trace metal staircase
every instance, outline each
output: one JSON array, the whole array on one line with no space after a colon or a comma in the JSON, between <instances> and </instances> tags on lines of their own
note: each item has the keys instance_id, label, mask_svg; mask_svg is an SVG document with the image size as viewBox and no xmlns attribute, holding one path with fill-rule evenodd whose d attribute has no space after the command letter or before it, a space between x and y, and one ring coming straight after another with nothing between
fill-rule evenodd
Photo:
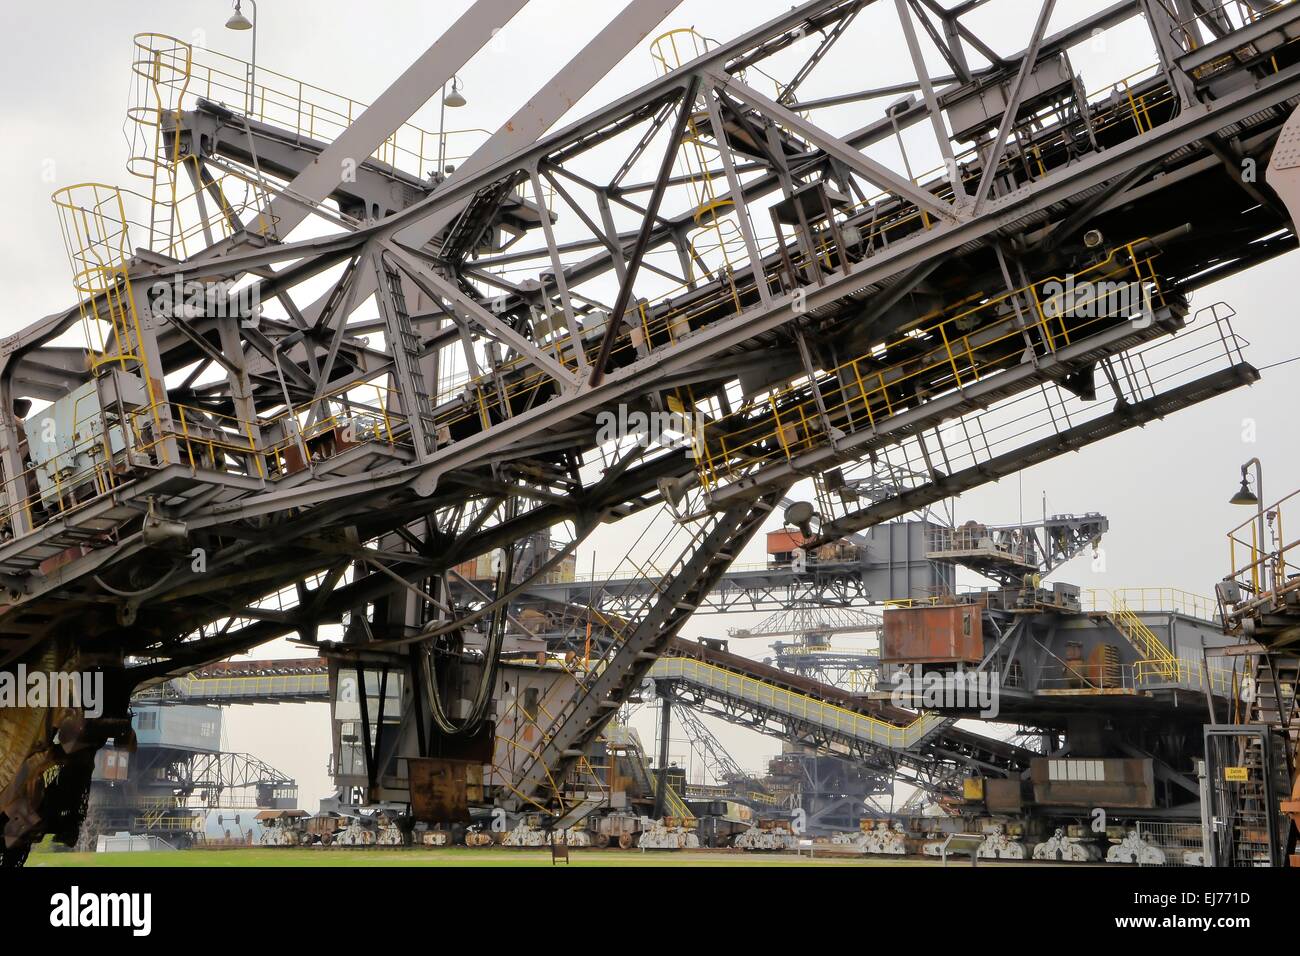
<instances>
[{"instance_id":1,"label":"metal staircase","mask_svg":"<svg viewBox=\"0 0 1300 956\"><path fill-rule=\"evenodd\" d=\"M619 754L613 759L626 759L635 782L643 794L653 797L659 785L639 736L634 729L621 726L616 727L610 726L605 733L607 746ZM693 819L694 814L683 800L683 795L677 792L671 784L665 781L664 808L666 815Z\"/></svg>"},{"instance_id":2,"label":"metal staircase","mask_svg":"<svg viewBox=\"0 0 1300 956\"><path fill-rule=\"evenodd\" d=\"M422 343L412 324L403 289L401 273L387 256L378 255L376 259L380 286L377 298L385 323L386 332L403 401L409 401L415 407L402 409L407 417L418 460L423 461L435 452L437 429L430 397L420 365Z\"/></svg>"},{"instance_id":3,"label":"metal staircase","mask_svg":"<svg viewBox=\"0 0 1300 956\"><path fill-rule=\"evenodd\" d=\"M1269 654L1258 657L1255 672L1255 698L1253 702L1253 720L1278 728L1286 738L1289 751L1289 764L1294 767L1297 746L1300 742L1300 697L1297 693L1297 685L1300 681L1300 656L1281 654Z\"/></svg>"},{"instance_id":4,"label":"metal staircase","mask_svg":"<svg viewBox=\"0 0 1300 956\"><path fill-rule=\"evenodd\" d=\"M1148 628L1138 615L1119 594L1111 592L1111 607L1106 612L1107 619L1128 641L1141 656L1142 660L1151 671L1168 680L1175 680L1179 673L1178 660L1156 634Z\"/></svg>"},{"instance_id":5,"label":"metal staircase","mask_svg":"<svg viewBox=\"0 0 1300 956\"><path fill-rule=\"evenodd\" d=\"M570 805L566 813L554 823L552 830L562 832L576 825L607 802L606 796L602 794L589 795L575 804Z\"/></svg>"},{"instance_id":6,"label":"metal staircase","mask_svg":"<svg viewBox=\"0 0 1300 956\"><path fill-rule=\"evenodd\" d=\"M1284 850L1294 851L1300 828L1300 697L1296 689L1300 681L1300 655L1272 653L1260 656L1257 660L1255 675L1255 699L1252 704L1253 719L1274 729L1274 760L1277 792L1291 797L1282 801L1279 824ZM1290 851L1287 861L1291 867L1300 866L1300 857Z\"/></svg>"},{"instance_id":7,"label":"metal staircase","mask_svg":"<svg viewBox=\"0 0 1300 956\"><path fill-rule=\"evenodd\" d=\"M650 670L671 641L788 490L782 487L725 511L709 514L702 528L696 530L689 547L661 579L645 603L642 613L632 618L624 632L613 641L556 719L553 733L511 789L511 809L518 810L524 801L534 800L548 781L563 780L569 770Z\"/></svg>"}]
</instances>

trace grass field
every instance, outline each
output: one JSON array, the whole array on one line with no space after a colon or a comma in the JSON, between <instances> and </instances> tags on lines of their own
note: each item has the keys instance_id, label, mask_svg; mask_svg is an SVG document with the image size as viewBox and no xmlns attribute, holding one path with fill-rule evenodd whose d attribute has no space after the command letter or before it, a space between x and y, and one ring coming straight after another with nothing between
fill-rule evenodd
<instances>
[{"instance_id":1,"label":"grass field","mask_svg":"<svg viewBox=\"0 0 1300 956\"><path fill-rule=\"evenodd\" d=\"M552 866L549 852L542 849L458 848L398 850L338 850L278 848L220 849L166 852L80 853L35 853L28 859L27 867L383 867L511 867ZM783 854L761 854L721 851L685 852L658 851L578 850L571 851L571 867L808 867L920 866L937 865L938 861L909 858L902 859L845 857L812 858Z\"/></svg>"}]
</instances>

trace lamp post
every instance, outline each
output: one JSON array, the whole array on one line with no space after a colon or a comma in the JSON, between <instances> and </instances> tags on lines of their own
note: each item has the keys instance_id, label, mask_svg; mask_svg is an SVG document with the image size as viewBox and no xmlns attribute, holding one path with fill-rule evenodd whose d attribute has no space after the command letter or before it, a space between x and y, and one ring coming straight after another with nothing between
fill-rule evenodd
<instances>
[{"instance_id":1,"label":"lamp post","mask_svg":"<svg viewBox=\"0 0 1300 956\"><path fill-rule=\"evenodd\" d=\"M246 114L252 116L255 104L256 37L257 9L255 0L247 0L250 4L253 14L252 20L243 15L241 8L241 0L235 0L234 11L225 24L226 28L236 31L252 31L252 47L248 78L249 87L247 97Z\"/></svg>"},{"instance_id":2,"label":"lamp post","mask_svg":"<svg viewBox=\"0 0 1300 956\"><path fill-rule=\"evenodd\" d=\"M451 91L447 91L445 83L443 87L443 95L440 108L439 131L439 148L438 167L435 174L440 177L445 175L445 108L461 108L468 104L460 88L461 85L458 76L453 76L451 82Z\"/></svg>"},{"instance_id":3,"label":"lamp post","mask_svg":"<svg viewBox=\"0 0 1300 956\"><path fill-rule=\"evenodd\" d=\"M1241 486L1230 500L1230 504L1256 507L1256 551L1261 556L1266 554L1264 499L1262 480L1262 463L1258 457L1254 457L1241 466ZM1265 561L1261 575L1261 586L1272 587L1268 565ZM1249 485L1248 474L1253 466L1255 473L1255 488L1253 493Z\"/></svg>"}]
</instances>

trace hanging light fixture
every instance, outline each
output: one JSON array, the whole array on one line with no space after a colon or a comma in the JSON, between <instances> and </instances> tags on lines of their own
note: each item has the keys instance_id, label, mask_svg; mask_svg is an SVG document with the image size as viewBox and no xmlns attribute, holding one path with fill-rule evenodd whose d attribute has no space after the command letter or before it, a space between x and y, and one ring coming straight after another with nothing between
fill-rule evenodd
<instances>
[{"instance_id":1,"label":"hanging light fixture","mask_svg":"<svg viewBox=\"0 0 1300 956\"><path fill-rule=\"evenodd\" d=\"M234 12L225 24L226 28L238 31L244 31L252 29L253 23L245 16L242 13L239 0L236 0Z\"/></svg>"},{"instance_id":2,"label":"hanging light fixture","mask_svg":"<svg viewBox=\"0 0 1300 956\"><path fill-rule=\"evenodd\" d=\"M1230 500L1230 504L1246 506L1258 506L1260 502L1256 494L1250 489L1247 478L1243 475L1240 487Z\"/></svg>"},{"instance_id":3,"label":"hanging light fixture","mask_svg":"<svg viewBox=\"0 0 1300 956\"><path fill-rule=\"evenodd\" d=\"M443 105L453 108L459 108L467 105L467 100L460 91L460 82L458 77L453 77L452 81L451 90L444 96Z\"/></svg>"}]
</instances>

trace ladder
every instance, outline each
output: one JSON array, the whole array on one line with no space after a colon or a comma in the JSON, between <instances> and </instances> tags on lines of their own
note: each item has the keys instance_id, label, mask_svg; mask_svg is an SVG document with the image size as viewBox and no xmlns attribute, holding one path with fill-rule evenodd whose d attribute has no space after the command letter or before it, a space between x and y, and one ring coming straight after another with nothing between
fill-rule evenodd
<instances>
[{"instance_id":1,"label":"ladder","mask_svg":"<svg viewBox=\"0 0 1300 956\"><path fill-rule=\"evenodd\" d=\"M1297 684L1300 679L1300 657L1280 654L1268 654L1258 656L1255 669L1255 694L1252 706L1255 720L1277 728L1285 735L1290 753L1287 765L1293 765L1297 746L1300 741L1300 699L1297 695Z\"/></svg>"},{"instance_id":2,"label":"ladder","mask_svg":"<svg viewBox=\"0 0 1300 956\"><path fill-rule=\"evenodd\" d=\"M597 809L606 804L607 800L605 794L586 795L580 802L571 807L566 814L554 823L553 830L561 832L575 826Z\"/></svg>"},{"instance_id":3,"label":"ladder","mask_svg":"<svg viewBox=\"0 0 1300 956\"><path fill-rule=\"evenodd\" d=\"M436 449L436 430L431 401L420 365L422 344L412 325L406 303L400 271L380 253L376 258L380 290L377 298L385 323L387 343L393 358L395 375L403 412L407 417L417 460L422 462L428 459Z\"/></svg>"},{"instance_id":4,"label":"ladder","mask_svg":"<svg viewBox=\"0 0 1300 956\"><path fill-rule=\"evenodd\" d=\"M1247 769L1248 779L1237 786L1232 816L1234 835L1230 865L1236 867L1268 866L1271 858L1267 827L1268 815L1277 811L1268 805L1263 757L1260 741L1253 739L1244 745L1240 764Z\"/></svg>"},{"instance_id":5,"label":"ladder","mask_svg":"<svg viewBox=\"0 0 1300 956\"><path fill-rule=\"evenodd\" d=\"M1250 708L1252 718L1273 728L1277 733L1278 753L1275 760L1278 793L1283 795L1283 810L1288 813L1279 820L1284 850L1292 844L1287 826L1300 831L1300 817L1291 808L1300 809L1300 773L1298 769L1300 762L1300 654L1261 654L1255 661L1255 696ZM1300 856L1292 855L1288 860L1291 866L1300 865ZM1285 799L1288 794L1292 795L1292 800Z\"/></svg>"}]
</instances>

